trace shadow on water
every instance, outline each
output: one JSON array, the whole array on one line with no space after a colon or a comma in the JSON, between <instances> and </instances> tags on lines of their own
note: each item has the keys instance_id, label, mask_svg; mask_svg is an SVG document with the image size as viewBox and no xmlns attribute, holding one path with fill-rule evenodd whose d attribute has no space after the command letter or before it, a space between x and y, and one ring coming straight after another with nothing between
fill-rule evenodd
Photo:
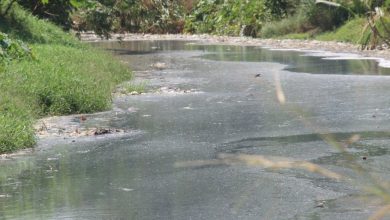
<instances>
[{"instance_id":1,"label":"shadow on water","mask_svg":"<svg viewBox=\"0 0 390 220\"><path fill-rule=\"evenodd\" d=\"M384 132L370 131L365 131L361 132L357 132L337 133L329 133L319 134L315 133L311 134L293 135L289 136L265 137L260 137L246 138L224 144L217 148L222 151L232 153L237 153L238 149L257 147L264 145L268 145L271 143L276 146L284 146L284 144L299 143L311 142L316 141L323 141L323 137L324 135L333 137L335 140L342 141L348 141L349 138L354 135L360 135L360 140L371 139L390 139L390 132L382 131Z\"/></svg>"},{"instance_id":2,"label":"shadow on water","mask_svg":"<svg viewBox=\"0 0 390 220\"><path fill-rule=\"evenodd\" d=\"M297 135L272 137L260 137L246 138L239 140L226 143L221 145L216 148L217 153L229 153L238 154L236 153L253 154L263 153L270 154L277 153L282 148L296 148L287 150L290 151L303 151L299 148L305 149L305 146L311 146L311 148L318 148L318 142L323 142L323 144L327 145L323 139L323 135L331 137L346 146L348 154L346 154L335 149L322 156L308 160L312 163L326 165L336 165L346 167L348 167L352 156L353 159L358 160L375 157L386 156L390 156L390 150L386 144L390 139L390 132L382 131L383 132L365 131L360 132L333 133L321 134L316 134L318 133ZM355 135L359 135L360 138L358 142L347 144L350 138ZM333 146L329 146L330 150ZM265 151L264 148L268 148Z\"/></svg>"}]
</instances>

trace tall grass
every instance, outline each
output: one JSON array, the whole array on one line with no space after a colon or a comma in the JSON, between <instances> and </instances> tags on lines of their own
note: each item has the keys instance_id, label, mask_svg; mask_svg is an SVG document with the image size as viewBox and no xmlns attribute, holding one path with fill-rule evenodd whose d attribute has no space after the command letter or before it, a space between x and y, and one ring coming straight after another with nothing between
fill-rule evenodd
<instances>
[{"instance_id":1,"label":"tall grass","mask_svg":"<svg viewBox=\"0 0 390 220\"><path fill-rule=\"evenodd\" d=\"M89 113L109 109L111 105L111 94L115 86L121 82L131 79L132 75L128 67L113 58L111 54L102 51L80 43L74 37L52 24L45 21L39 20L23 10L16 3L7 14L0 16L0 29L14 39L21 39L31 44L33 59L22 59L6 61L0 70L0 153L11 152L23 148L30 147L35 144L35 139L33 126L35 119L49 115L58 115L80 113ZM0 10L4 14L4 5L9 1L1 1Z\"/></svg>"},{"instance_id":2,"label":"tall grass","mask_svg":"<svg viewBox=\"0 0 390 220\"><path fill-rule=\"evenodd\" d=\"M131 74L127 68L114 59L109 55L95 49L89 48L76 48L59 45L32 45L35 52L36 61L23 61L11 63L2 75L4 79L0 84L5 90L10 91L15 95L25 97L38 115L53 115L79 113L87 113L96 111L107 110L110 106L111 96L111 92L117 84L124 80L131 79Z\"/></svg>"},{"instance_id":3,"label":"tall grass","mask_svg":"<svg viewBox=\"0 0 390 220\"><path fill-rule=\"evenodd\" d=\"M306 17L299 13L296 14L292 16L278 21L274 21L265 23L261 30L259 34L259 37L266 38L277 37L293 33L302 33L312 28L309 23L308 19Z\"/></svg>"},{"instance_id":4,"label":"tall grass","mask_svg":"<svg viewBox=\"0 0 390 220\"><path fill-rule=\"evenodd\" d=\"M10 2L9 0L2 0L0 3L0 31L6 33L11 37L15 38L31 43L50 43L72 45L77 45L79 44L75 38L69 33L65 33L62 29L47 21L41 20L22 9L19 5L15 3L11 6L10 10L6 11Z\"/></svg>"}]
</instances>

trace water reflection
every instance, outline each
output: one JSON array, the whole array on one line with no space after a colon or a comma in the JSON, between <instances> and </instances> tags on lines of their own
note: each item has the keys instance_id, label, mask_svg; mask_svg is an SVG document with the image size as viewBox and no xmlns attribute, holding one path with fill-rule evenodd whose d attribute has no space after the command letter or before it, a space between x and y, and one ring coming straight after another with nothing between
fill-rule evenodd
<instances>
[{"instance_id":1,"label":"water reflection","mask_svg":"<svg viewBox=\"0 0 390 220\"><path fill-rule=\"evenodd\" d=\"M323 59L319 56L307 56L305 52L274 50L251 46L237 46L215 45L199 45L194 42L182 41L132 41L120 43L116 42L106 43L93 43L101 47L114 51L117 55L137 55L157 53L167 51L201 51L207 54L201 56L201 58L219 61L234 61L257 62L276 62L287 65L286 70L294 72L299 72L317 74L331 74L354 75L390 75L390 69L379 66L377 61L369 59L350 60L346 59L341 60L333 59L331 60Z\"/></svg>"}]
</instances>

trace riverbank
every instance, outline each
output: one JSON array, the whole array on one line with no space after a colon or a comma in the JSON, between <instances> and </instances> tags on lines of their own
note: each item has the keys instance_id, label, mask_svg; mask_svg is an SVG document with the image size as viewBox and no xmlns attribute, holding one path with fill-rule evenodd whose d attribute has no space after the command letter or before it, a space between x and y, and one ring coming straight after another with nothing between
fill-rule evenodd
<instances>
[{"instance_id":1,"label":"riverbank","mask_svg":"<svg viewBox=\"0 0 390 220\"><path fill-rule=\"evenodd\" d=\"M390 55L390 50L384 50L362 51L358 49L358 45L336 42L309 40L294 40L262 39L258 39L243 37L214 36L210 35L170 35L128 34L113 34L112 39L106 41L126 41L149 40L153 41L160 40L173 40L194 41L200 44L218 44L244 46L257 46L275 49L289 50L310 51L313 56L330 56L337 59L343 57L343 59L347 58L356 59L367 58L378 59L383 66L387 66ZM99 128L95 127L91 127L87 129L80 123L75 126L71 124L78 115L70 116L56 117L55 123L51 123L51 127L45 125L45 121L53 121L52 117L44 118L35 123L34 135L39 139L43 139L49 137L57 136L61 133L60 137L64 137L74 138L86 136L92 136L96 133L100 132ZM105 41L93 33L85 33L81 35L81 40L85 42ZM102 132L117 133L123 133L126 131L112 131L108 128ZM111 84L110 89L107 89L105 93L112 90L116 84ZM66 114L81 113L84 111L73 111ZM114 81L117 83L130 78L123 79ZM123 72L123 64L119 69ZM107 109L107 105L105 108L101 108L101 110ZM106 68L102 73L108 71ZM63 123L65 118L67 122ZM96 109L92 111L100 111ZM331 53L324 53L326 51ZM90 62L94 62L92 59ZM119 64L119 62L114 63Z\"/></svg>"},{"instance_id":2,"label":"riverbank","mask_svg":"<svg viewBox=\"0 0 390 220\"><path fill-rule=\"evenodd\" d=\"M50 116L80 114L85 114L104 111L110 109L112 105L112 93L117 85L132 78L132 73L127 65L115 58L109 53L102 50L80 42L73 36L60 28L46 21L38 19L14 3L7 14L3 14L0 18L0 31L12 41L19 42L23 41L24 49L31 52L31 56L26 58L18 56L14 58L5 60L2 64L0 71L0 153L8 153L35 146L37 142L37 134L33 126L38 119ZM9 42L0 40L2 44L1 51L8 48ZM6 3L1 2L0 6ZM12 51L12 47L8 49Z\"/></svg>"},{"instance_id":3,"label":"riverbank","mask_svg":"<svg viewBox=\"0 0 390 220\"><path fill-rule=\"evenodd\" d=\"M238 45L236 46L257 46L278 49L312 51L325 51L335 53L343 53L346 57L346 54L355 54L360 56L360 58L368 58L366 57L388 60L390 60L390 49L376 50L361 50L359 45L355 44L331 41L306 40L290 39L264 39L245 37L238 37L220 36L203 34L201 35L179 34L151 35L153 34L112 34L112 38L108 40L101 39L101 38L93 33L81 33L81 40L89 42L100 41L126 41L149 40L173 40L196 41L200 43L209 44Z\"/></svg>"}]
</instances>

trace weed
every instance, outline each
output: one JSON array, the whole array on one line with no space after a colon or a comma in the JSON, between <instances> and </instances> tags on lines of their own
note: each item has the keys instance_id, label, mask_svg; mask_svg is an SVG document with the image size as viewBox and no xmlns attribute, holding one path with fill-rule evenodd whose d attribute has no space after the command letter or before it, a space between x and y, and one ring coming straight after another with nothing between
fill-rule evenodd
<instances>
[{"instance_id":1,"label":"weed","mask_svg":"<svg viewBox=\"0 0 390 220\"><path fill-rule=\"evenodd\" d=\"M125 83L123 86L123 92L126 93L137 92L138 94L146 92L145 91L145 87L146 89L147 82L142 82L138 83Z\"/></svg>"}]
</instances>

